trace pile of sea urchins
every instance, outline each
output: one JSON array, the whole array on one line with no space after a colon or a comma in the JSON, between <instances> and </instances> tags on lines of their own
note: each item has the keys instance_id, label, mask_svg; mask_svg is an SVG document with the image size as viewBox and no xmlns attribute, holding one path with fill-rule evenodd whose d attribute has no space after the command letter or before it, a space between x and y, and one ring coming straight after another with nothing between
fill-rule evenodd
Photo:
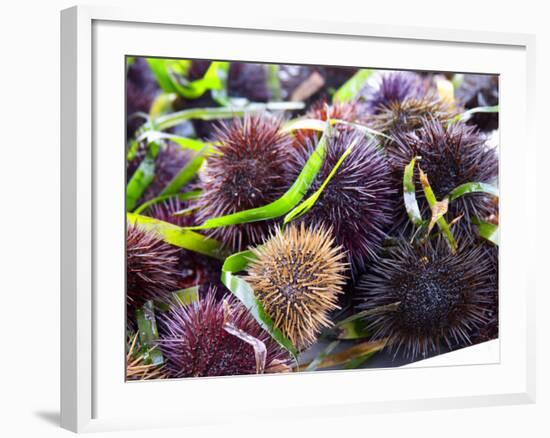
<instances>
[{"instance_id":1,"label":"pile of sea urchins","mask_svg":"<svg viewBox=\"0 0 550 438\"><path fill-rule=\"evenodd\" d=\"M250 250L250 261L241 275L277 331L295 347L294 355L267 331L254 314L221 283L221 261L178 248L138 223L127 227L127 307L129 331L137 330L133 314L147 301L169 304L157 312L159 338L156 345L164 357L161 376L174 378L283 372L297 370L295 352L304 352L329 335L332 326L361 311L367 335L360 341L384 341L388 357L411 361L498 337L498 247L478 234L480 222L498 224L498 198L484 192L472 192L449 201L450 192L467 182L498 186L498 150L487 141L498 124L497 113L464 121L458 116L485 96L498 99L498 83L482 77L467 77L451 98L439 92L436 75L407 72L377 72L353 101L331 103L327 100L312 102L299 117L328 123L324 132L304 127L289 131L286 117L265 111L211 124L206 140L215 148L191 186L199 194L191 200L166 199L141 213L181 228L202 224L208 220L268 205L280 199L302 176L302 171L322 140L327 143L322 163L313 181L302 194L304 200L315 194L315 201L307 212L286 224L283 216L202 230L204 234L219 241L226 254ZM425 225L413 224L404 201L404 170L416 158L411 181L415 184L414 198ZM154 179L163 185L174 165L182 167L188 158L168 145ZM454 239L455 247L435 222L428 226L435 214L421 179L421 173L444 210L443 216ZM198 297L187 304L173 301L173 291L199 285Z\"/></svg>"}]
</instances>

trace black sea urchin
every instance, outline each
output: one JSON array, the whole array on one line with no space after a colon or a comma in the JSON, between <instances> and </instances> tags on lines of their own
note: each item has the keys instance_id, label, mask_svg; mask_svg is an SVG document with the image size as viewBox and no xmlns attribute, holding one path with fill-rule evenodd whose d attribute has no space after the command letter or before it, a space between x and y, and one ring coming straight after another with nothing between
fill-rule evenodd
<instances>
[{"instance_id":1,"label":"black sea urchin","mask_svg":"<svg viewBox=\"0 0 550 438\"><path fill-rule=\"evenodd\" d=\"M345 282L345 254L342 248L335 245L329 229L319 228L308 228L302 223L300 228L292 224L283 231L277 229L263 245L254 249L255 260L251 262L246 279L252 286L258 299L274 322L275 327L279 328L297 348L302 349L312 344L323 327L329 327L331 322L328 316L329 312L338 308L336 303L338 294L342 293L342 286Z\"/></svg>"},{"instance_id":2,"label":"black sea urchin","mask_svg":"<svg viewBox=\"0 0 550 438\"><path fill-rule=\"evenodd\" d=\"M130 309L141 307L147 300L169 301L172 293L178 288L179 270L178 272L179 248L173 247L166 243L155 234L145 230L135 225L128 225L127 232L127 290L126 301Z\"/></svg>"},{"instance_id":3,"label":"black sea urchin","mask_svg":"<svg viewBox=\"0 0 550 438\"><path fill-rule=\"evenodd\" d=\"M375 262L367 275L363 276L357 287L362 309L381 309L366 319L375 339L387 338L389 347L397 354L400 350L411 359L439 352L441 345L451 349L459 345L470 344L472 332L487 323L490 317L489 308L499 290L495 281L494 266L481 246L469 247L452 255L445 241L437 239L415 247L403 242L392 248L387 256Z\"/></svg>"},{"instance_id":4,"label":"black sea urchin","mask_svg":"<svg viewBox=\"0 0 550 438\"><path fill-rule=\"evenodd\" d=\"M350 145L355 144L350 154L345 159L316 202L302 220L308 223L332 227L336 243L343 246L348 253L349 261L356 270L364 268L366 258L374 258L391 224L395 207L395 196L397 192L393 185L387 159L374 142L368 140L363 134L353 130L336 130L328 140L325 160L311 188L312 192L317 190L330 173L342 155ZM315 147L314 142L307 142L305 148L296 152L296 175L301 170Z\"/></svg>"},{"instance_id":5,"label":"black sea urchin","mask_svg":"<svg viewBox=\"0 0 550 438\"><path fill-rule=\"evenodd\" d=\"M394 181L394 186L402 189L403 173L405 166L416 156L420 156L419 165L426 174L437 199L441 200L459 185L470 182L477 182L495 184L498 174L498 159L495 150L486 147L484 136L474 127L459 122L445 126L438 121L425 119L422 124L422 128L413 133L396 135L392 144L388 146L387 150ZM456 238L470 241L477 235L472 220L478 218L484 220L494 213L494 203L490 196L478 193L471 193L450 202L446 217L450 221L462 215L464 215L453 228ZM430 218L430 210L421 187L417 185L416 195L424 218ZM400 220L396 221L399 226L406 224L408 220L405 208L401 207Z\"/></svg>"},{"instance_id":6,"label":"black sea urchin","mask_svg":"<svg viewBox=\"0 0 550 438\"><path fill-rule=\"evenodd\" d=\"M363 92L363 97L366 102L369 113L376 114L392 103L400 103L408 99L420 100L427 94L429 87L428 81L424 80L416 73L403 71L382 74L376 84L367 86Z\"/></svg>"},{"instance_id":7,"label":"black sea urchin","mask_svg":"<svg viewBox=\"0 0 550 438\"><path fill-rule=\"evenodd\" d=\"M291 184L288 162L289 151L292 147L292 139L280 130L281 124L280 120L267 115L247 115L242 119L236 119L230 124L224 124L217 128L214 140L217 144L219 155L215 154L209 157L207 167L201 176L203 192L197 202L198 211L197 216L200 221L268 204L281 196ZM269 230L269 223L264 221L213 229L210 235L219 239L227 246L234 250L239 250L247 246L259 243Z\"/></svg>"},{"instance_id":8,"label":"black sea urchin","mask_svg":"<svg viewBox=\"0 0 550 438\"><path fill-rule=\"evenodd\" d=\"M289 370L290 358L288 353L284 350L263 330L243 305L228 297L220 301L215 300L215 291L211 290L202 299L187 306L176 305L167 313L159 318L161 337L159 345L167 360L166 369L172 378L255 374L266 372L279 372Z\"/></svg>"}]
</instances>

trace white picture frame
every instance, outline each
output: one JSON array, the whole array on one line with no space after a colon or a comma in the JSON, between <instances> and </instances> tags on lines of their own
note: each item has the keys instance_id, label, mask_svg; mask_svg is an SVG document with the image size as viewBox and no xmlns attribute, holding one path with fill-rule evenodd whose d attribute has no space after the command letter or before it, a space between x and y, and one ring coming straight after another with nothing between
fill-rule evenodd
<instances>
[{"instance_id":1,"label":"white picture frame","mask_svg":"<svg viewBox=\"0 0 550 438\"><path fill-rule=\"evenodd\" d=\"M535 273L527 248L534 248L533 237L518 238L521 223L535 224L535 213L534 68L535 38L531 35L349 23L321 22L283 18L241 16L230 21L210 10L206 17L199 8L163 11L155 8L146 11L105 7L79 6L62 11L61 16L61 173L61 426L74 432L184 425L231 421L237 412L241 421L248 416L273 421L281 413L291 416L358 415L370 412L530 403L535 399L534 295ZM106 295L106 285L118 290L124 280L123 242L120 232L125 216L108 216L124 198L117 186L121 179L123 150L107 149L104 144L122 139L124 81L104 81L106 71L119 79L124 72L122 54L236 59L296 63L309 63L370 66L389 68L487 72L501 74L501 279L501 337L498 362L470 363L473 350L465 349L444 358L434 358L423 366L387 370L319 373L290 376L245 377L132 383L124 383L123 342L111 341L107 333L119 333L123 340L123 297ZM148 414L139 414L130 404L138 394L165 399L166 405L148 406ZM172 44L157 44L183 35L203 37L204 47L185 50ZM167 405L182 389L195 395L193 405L168 410ZM254 390L271 391L271 404L259 407L242 395ZM280 402L291 384L296 393L308 395L286 404ZM234 394L230 410L224 397L216 404L207 395ZM363 393L346 390L353 382L370 387ZM371 48L373 62L360 58L363 47ZM321 380L331 397L327 399L315 389ZM523 153L511 159L510 148L520 143ZM383 385L389 372L394 383L391 390ZM494 354L494 347L480 346L486 354ZM397 63L386 52L401 53ZM354 59L341 47L358 51ZM310 50L299 52L300 45Z\"/></svg>"}]
</instances>

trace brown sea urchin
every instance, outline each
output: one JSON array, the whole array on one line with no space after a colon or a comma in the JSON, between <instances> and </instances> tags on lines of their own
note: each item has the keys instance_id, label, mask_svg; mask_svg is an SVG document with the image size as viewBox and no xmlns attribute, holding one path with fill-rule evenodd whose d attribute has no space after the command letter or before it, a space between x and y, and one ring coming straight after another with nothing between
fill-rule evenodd
<instances>
[{"instance_id":1,"label":"brown sea urchin","mask_svg":"<svg viewBox=\"0 0 550 438\"><path fill-rule=\"evenodd\" d=\"M253 288L257 297L278 328L286 335L297 348L302 349L312 344L322 328L330 326L329 312L338 308L336 303L338 294L342 293L342 286L345 282L345 254L342 247L336 246L330 229L320 227L307 229L303 223L298 227L292 224L283 231L277 228L263 245L252 250L256 259L251 262L246 279Z\"/></svg>"},{"instance_id":2,"label":"brown sea urchin","mask_svg":"<svg viewBox=\"0 0 550 438\"><path fill-rule=\"evenodd\" d=\"M141 306L148 300L166 301L171 299L171 295L178 287L179 273L178 269L179 257L179 249L166 243L154 233L135 225L129 224L127 228L127 287L126 300L129 307L134 309Z\"/></svg>"},{"instance_id":3,"label":"brown sea urchin","mask_svg":"<svg viewBox=\"0 0 550 438\"><path fill-rule=\"evenodd\" d=\"M203 193L197 202L198 211L197 215L200 221L268 204L281 196L291 184L288 163L288 154L292 144L291 138L281 131L281 121L269 115L247 115L242 119L236 119L231 123L218 126L214 140L218 153L209 157L208 164L201 176ZM266 222L256 222L214 229L211 234L233 250L238 250L259 243L267 235L270 224Z\"/></svg>"},{"instance_id":4,"label":"brown sea urchin","mask_svg":"<svg viewBox=\"0 0 550 438\"><path fill-rule=\"evenodd\" d=\"M369 273L362 277L357 289L362 309L378 309L366 319L375 339L388 338L388 344L396 353L401 350L411 359L439 352L441 345L451 348L461 345L470 344L473 332L486 324L491 316L491 307L498 290L494 269L495 263L487 256L487 252L482 246L470 246L453 255L444 240L439 239L415 246L402 242L390 250L388 255L372 265Z\"/></svg>"},{"instance_id":5,"label":"brown sea urchin","mask_svg":"<svg viewBox=\"0 0 550 438\"><path fill-rule=\"evenodd\" d=\"M290 355L276 343L259 325L248 311L233 298L227 297L222 300L215 300L216 292L211 289L198 301L187 306L177 305L160 318L161 339L159 345L167 360L166 369L171 378L254 374L266 372L280 372L289 370Z\"/></svg>"}]
</instances>

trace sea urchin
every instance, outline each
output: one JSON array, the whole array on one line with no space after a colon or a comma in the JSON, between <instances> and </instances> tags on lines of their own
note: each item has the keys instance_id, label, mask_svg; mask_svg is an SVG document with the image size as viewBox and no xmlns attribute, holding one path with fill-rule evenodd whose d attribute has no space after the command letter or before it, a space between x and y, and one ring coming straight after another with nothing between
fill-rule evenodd
<instances>
[{"instance_id":1,"label":"sea urchin","mask_svg":"<svg viewBox=\"0 0 550 438\"><path fill-rule=\"evenodd\" d=\"M129 224L127 228L127 291L126 300L129 307L134 309L140 307L148 300L168 301L178 286L179 273L178 269L179 257L179 249L166 243L155 234L136 225Z\"/></svg>"},{"instance_id":2,"label":"sea urchin","mask_svg":"<svg viewBox=\"0 0 550 438\"><path fill-rule=\"evenodd\" d=\"M422 157L418 164L427 176L437 199L441 200L461 184L472 182L495 184L498 173L498 159L496 151L485 146L485 137L474 127L459 123L444 125L438 121L425 119L417 132L397 135L394 142L387 149L395 187L402 187L404 167L416 156ZM470 241L477 235L472 220L479 219L484 220L494 212L494 205L491 197L480 193L470 193L450 202L446 216L450 221L464 215L453 228L456 238ZM422 190L419 186L416 195L424 217L430 217L430 210ZM402 224L408 220L404 207L401 208L401 218L397 223Z\"/></svg>"},{"instance_id":3,"label":"sea urchin","mask_svg":"<svg viewBox=\"0 0 550 438\"><path fill-rule=\"evenodd\" d=\"M252 250L255 258L251 263L246 278L253 288L258 299L274 322L275 327L279 328L297 348L302 349L311 345L322 328L332 325L327 314L338 307L336 303L338 294L342 293L342 286L345 282L345 254L341 247L335 245L329 228L306 228L303 223L298 227L292 224L283 231L277 228L263 245Z\"/></svg>"},{"instance_id":4,"label":"sea urchin","mask_svg":"<svg viewBox=\"0 0 550 438\"><path fill-rule=\"evenodd\" d=\"M385 73L381 75L377 84L367 86L363 92L369 113L376 114L392 103L400 103L408 99L421 99L427 94L429 87L428 81L424 80L416 73L403 71Z\"/></svg>"},{"instance_id":5,"label":"sea urchin","mask_svg":"<svg viewBox=\"0 0 550 438\"><path fill-rule=\"evenodd\" d=\"M197 202L199 221L265 205L279 198L290 185L288 164L288 154L292 144L291 138L281 131L281 123L279 119L266 115L247 115L242 119L236 119L230 124L224 124L217 128L214 140L218 153L209 157L207 167L201 176L203 193ZM259 243L269 230L269 222L255 222L214 229L211 234L233 250L239 250L251 244Z\"/></svg>"},{"instance_id":6,"label":"sea urchin","mask_svg":"<svg viewBox=\"0 0 550 438\"><path fill-rule=\"evenodd\" d=\"M328 140L326 156L320 171L311 188L312 192L319 188L349 146L355 144L351 152L344 160L311 209L302 219L308 223L332 226L336 243L343 246L348 253L349 259L354 268L364 268L365 258L373 258L378 250L391 224L395 205L395 195L397 191L393 188L390 171L386 158L374 142L368 140L363 133L351 129L340 131L336 130ZM315 148L315 144L309 140L303 150L296 151L296 176Z\"/></svg>"},{"instance_id":7,"label":"sea urchin","mask_svg":"<svg viewBox=\"0 0 550 438\"><path fill-rule=\"evenodd\" d=\"M243 305L228 297L218 302L215 297L216 292L212 288L201 299L187 306L179 305L173 306L169 312L160 317L161 338L159 345L167 360L166 370L171 378L253 374L267 372L280 372L289 370L290 358L288 352L280 347L259 325Z\"/></svg>"},{"instance_id":8,"label":"sea urchin","mask_svg":"<svg viewBox=\"0 0 550 438\"><path fill-rule=\"evenodd\" d=\"M473 246L452 254L444 240L436 239L415 247L402 241L390 250L388 256L377 261L370 268L370 272L361 278L357 288L363 309L378 309L366 319L375 339L387 338L388 344L396 354L401 348L410 359L438 352L442 343L450 348L471 343L472 332L487 323L490 316L490 308L498 291L494 266L483 247Z\"/></svg>"}]
</instances>

